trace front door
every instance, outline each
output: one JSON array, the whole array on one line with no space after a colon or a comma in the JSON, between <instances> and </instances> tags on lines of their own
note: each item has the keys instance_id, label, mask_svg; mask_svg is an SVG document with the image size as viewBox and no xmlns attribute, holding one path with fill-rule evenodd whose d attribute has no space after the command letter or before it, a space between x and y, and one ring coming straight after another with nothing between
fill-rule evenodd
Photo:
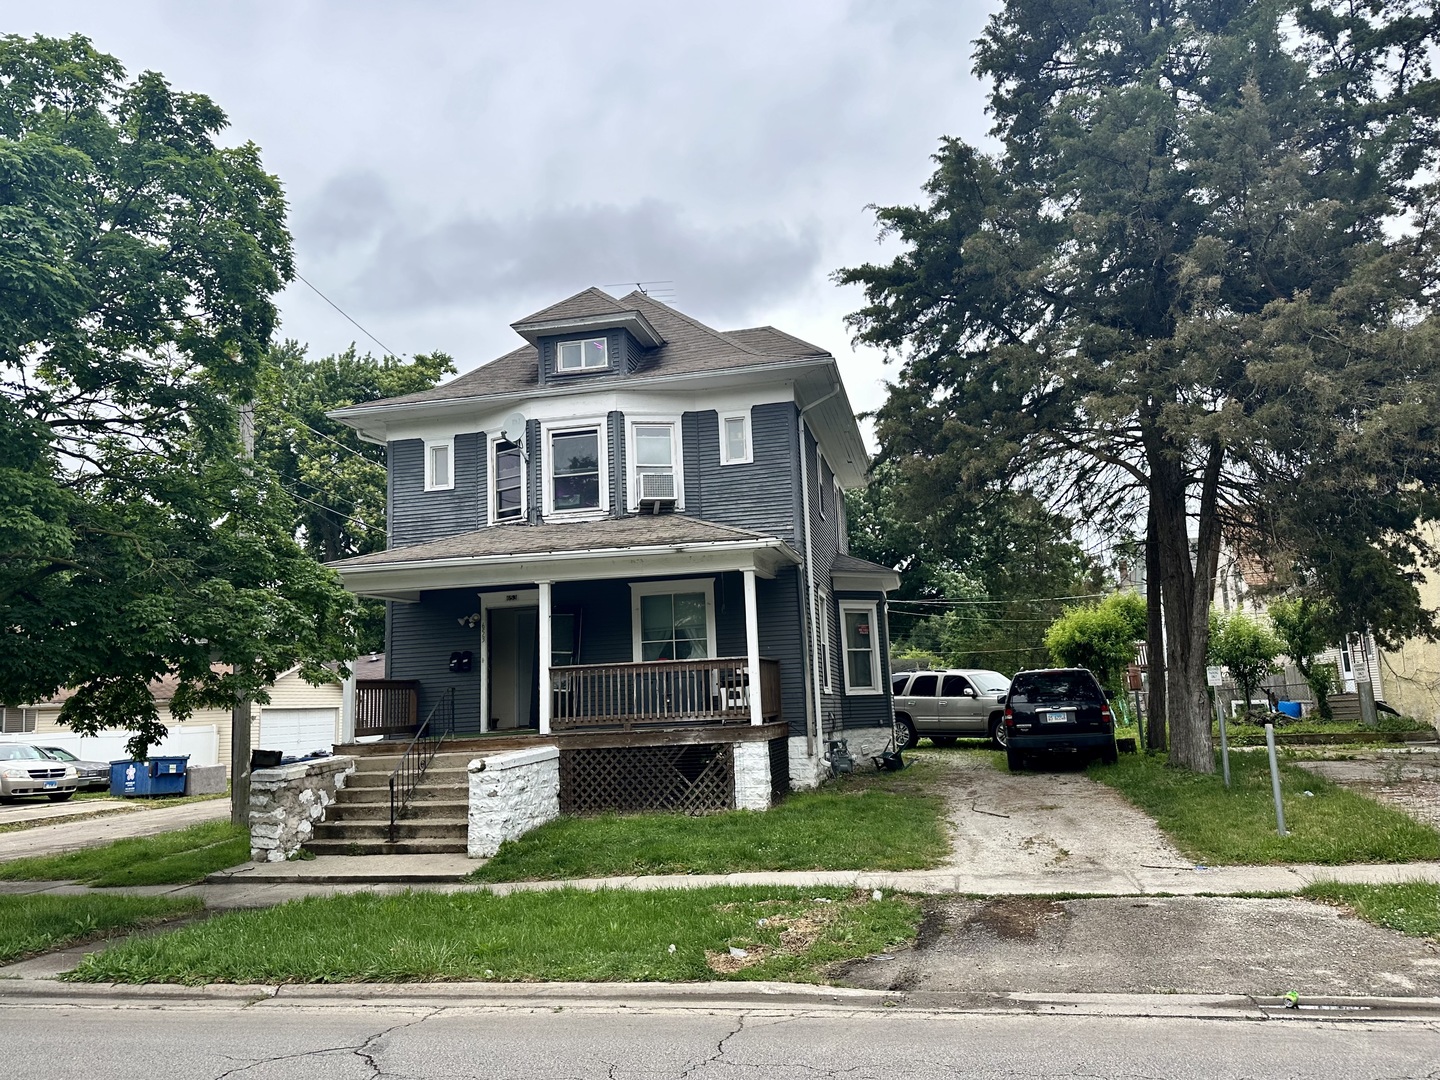
<instances>
[{"instance_id":1,"label":"front door","mask_svg":"<svg viewBox=\"0 0 1440 1080\"><path fill-rule=\"evenodd\" d=\"M508 607L488 609L488 659L490 730L538 729L538 607Z\"/></svg>"}]
</instances>

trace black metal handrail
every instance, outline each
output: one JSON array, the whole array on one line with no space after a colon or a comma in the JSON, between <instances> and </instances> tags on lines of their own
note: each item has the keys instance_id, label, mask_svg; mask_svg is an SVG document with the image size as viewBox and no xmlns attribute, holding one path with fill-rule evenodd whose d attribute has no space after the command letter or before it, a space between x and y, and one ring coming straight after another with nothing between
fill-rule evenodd
<instances>
[{"instance_id":1,"label":"black metal handrail","mask_svg":"<svg viewBox=\"0 0 1440 1080\"><path fill-rule=\"evenodd\" d=\"M389 776L390 812L389 843L397 842L396 829L397 823L404 814L417 786L444 739L453 732L454 718L454 687L447 689L419 727L396 768Z\"/></svg>"}]
</instances>

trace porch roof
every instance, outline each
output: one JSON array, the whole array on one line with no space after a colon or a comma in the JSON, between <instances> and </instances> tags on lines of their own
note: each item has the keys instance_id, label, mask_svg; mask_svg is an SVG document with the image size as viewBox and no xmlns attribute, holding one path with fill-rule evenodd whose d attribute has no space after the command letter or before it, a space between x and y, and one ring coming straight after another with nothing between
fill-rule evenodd
<instances>
[{"instance_id":1,"label":"porch roof","mask_svg":"<svg viewBox=\"0 0 1440 1080\"><path fill-rule=\"evenodd\" d=\"M417 600L420 590L633 576L654 576L675 573L752 569L768 578L783 564L799 564L800 558L783 539L679 514L664 514L570 522L493 526L327 564L339 573L347 589L360 594L404 601Z\"/></svg>"},{"instance_id":2,"label":"porch roof","mask_svg":"<svg viewBox=\"0 0 1440 1080\"><path fill-rule=\"evenodd\" d=\"M849 591L892 591L899 588L900 582L899 574L892 568L844 554L838 554L832 565L832 586L838 590Z\"/></svg>"}]
</instances>

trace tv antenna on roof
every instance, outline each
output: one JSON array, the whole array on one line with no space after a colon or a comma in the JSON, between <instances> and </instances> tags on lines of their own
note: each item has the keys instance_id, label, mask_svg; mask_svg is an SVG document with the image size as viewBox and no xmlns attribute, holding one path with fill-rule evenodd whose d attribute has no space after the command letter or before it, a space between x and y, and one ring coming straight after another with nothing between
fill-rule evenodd
<instances>
[{"instance_id":1,"label":"tv antenna on roof","mask_svg":"<svg viewBox=\"0 0 1440 1080\"><path fill-rule=\"evenodd\" d=\"M607 288L632 288L651 299L666 301L674 300L675 294L674 281L670 279L660 280L612 283L603 287Z\"/></svg>"}]
</instances>

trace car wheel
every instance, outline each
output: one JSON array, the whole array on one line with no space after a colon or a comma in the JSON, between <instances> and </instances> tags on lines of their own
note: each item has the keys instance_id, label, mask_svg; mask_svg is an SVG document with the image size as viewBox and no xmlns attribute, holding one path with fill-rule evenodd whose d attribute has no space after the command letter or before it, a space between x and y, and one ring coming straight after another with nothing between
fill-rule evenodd
<instances>
[{"instance_id":1,"label":"car wheel","mask_svg":"<svg viewBox=\"0 0 1440 1080\"><path fill-rule=\"evenodd\" d=\"M54 792L47 795L48 799L53 802L63 802L72 798L74 791L67 791L63 792Z\"/></svg>"},{"instance_id":2,"label":"car wheel","mask_svg":"<svg viewBox=\"0 0 1440 1080\"><path fill-rule=\"evenodd\" d=\"M990 739L995 747L1002 750L1007 748L1008 740L1008 730L1003 721L1003 714L997 714L991 719L989 731Z\"/></svg>"},{"instance_id":3,"label":"car wheel","mask_svg":"<svg viewBox=\"0 0 1440 1080\"><path fill-rule=\"evenodd\" d=\"M946 748L954 746L958 742L958 737L952 736L931 736L930 740L933 746Z\"/></svg>"},{"instance_id":4,"label":"car wheel","mask_svg":"<svg viewBox=\"0 0 1440 1080\"><path fill-rule=\"evenodd\" d=\"M1019 751L1011 748L1007 748L1006 753L1008 769L1012 772L1017 772L1022 770L1024 765L1024 755Z\"/></svg>"},{"instance_id":5,"label":"car wheel","mask_svg":"<svg viewBox=\"0 0 1440 1080\"><path fill-rule=\"evenodd\" d=\"M910 719L902 714L895 716L893 728L895 747L897 751L901 751L913 748L918 742L918 735L914 726Z\"/></svg>"}]
</instances>

